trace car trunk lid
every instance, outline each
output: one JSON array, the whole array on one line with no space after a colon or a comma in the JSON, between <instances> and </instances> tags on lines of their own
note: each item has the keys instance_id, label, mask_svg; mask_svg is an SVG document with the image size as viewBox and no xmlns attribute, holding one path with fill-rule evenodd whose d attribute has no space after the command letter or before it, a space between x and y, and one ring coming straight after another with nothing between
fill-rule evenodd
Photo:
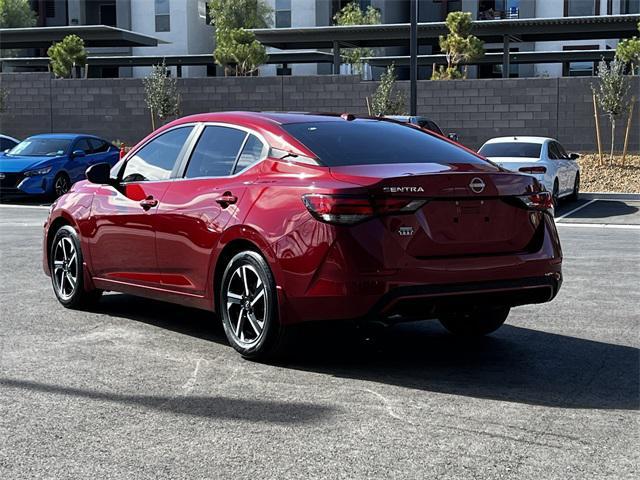
<instances>
[{"instance_id":1,"label":"car trunk lid","mask_svg":"<svg viewBox=\"0 0 640 480\"><path fill-rule=\"evenodd\" d=\"M501 171L495 167L484 170L458 171L440 165L440 171L420 172L409 173L401 176L358 176L353 183L365 184L368 194L374 199L407 198L423 200L415 211L380 216L380 220L388 231L395 237L409 255L419 258L507 253L526 250L533 239L540 220L540 212L532 212L519 198L540 190L536 180L529 176ZM343 168L339 175L346 181L346 173Z\"/></svg>"}]
</instances>

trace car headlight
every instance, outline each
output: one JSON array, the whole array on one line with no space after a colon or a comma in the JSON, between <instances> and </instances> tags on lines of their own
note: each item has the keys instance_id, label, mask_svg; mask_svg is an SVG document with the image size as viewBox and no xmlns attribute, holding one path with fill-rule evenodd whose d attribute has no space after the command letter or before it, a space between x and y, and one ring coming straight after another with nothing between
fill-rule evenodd
<instances>
[{"instance_id":1,"label":"car headlight","mask_svg":"<svg viewBox=\"0 0 640 480\"><path fill-rule=\"evenodd\" d=\"M24 173L25 176L28 177L41 175L45 175L49 173L53 167L49 166L48 167L44 167L39 169L31 170Z\"/></svg>"}]
</instances>

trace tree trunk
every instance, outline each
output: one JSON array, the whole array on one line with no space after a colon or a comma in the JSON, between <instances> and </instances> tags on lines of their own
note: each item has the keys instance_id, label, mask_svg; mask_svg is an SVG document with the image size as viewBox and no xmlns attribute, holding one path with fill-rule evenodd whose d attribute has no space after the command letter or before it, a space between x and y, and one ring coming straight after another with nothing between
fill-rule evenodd
<instances>
[{"instance_id":1,"label":"tree trunk","mask_svg":"<svg viewBox=\"0 0 640 480\"><path fill-rule=\"evenodd\" d=\"M152 132L155 131L155 121L153 109L150 109L151 122L152 128Z\"/></svg>"},{"instance_id":2,"label":"tree trunk","mask_svg":"<svg viewBox=\"0 0 640 480\"><path fill-rule=\"evenodd\" d=\"M615 118L611 118L611 143L610 160L610 164L613 164L614 149L615 141Z\"/></svg>"}]
</instances>

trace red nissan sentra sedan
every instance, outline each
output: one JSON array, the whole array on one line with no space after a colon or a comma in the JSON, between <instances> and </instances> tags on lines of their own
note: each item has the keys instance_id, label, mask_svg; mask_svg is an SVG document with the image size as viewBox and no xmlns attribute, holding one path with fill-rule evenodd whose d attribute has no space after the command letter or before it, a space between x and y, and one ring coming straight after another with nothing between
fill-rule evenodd
<instances>
[{"instance_id":1,"label":"red nissan sentra sedan","mask_svg":"<svg viewBox=\"0 0 640 480\"><path fill-rule=\"evenodd\" d=\"M279 350L289 326L301 322L338 319L395 321L436 318L454 334L480 335L492 332L504 322L512 306L551 301L560 289L562 252L552 216L551 197L532 176L508 172L463 147L422 130L387 119L332 115L226 112L191 116L176 120L147 137L113 168L102 163L87 170L87 177L53 205L44 232L44 267L60 303L71 308L95 302L103 291L119 291L218 312L231 345L245 357L263 358Z\"/></svg>"}]
</instances>

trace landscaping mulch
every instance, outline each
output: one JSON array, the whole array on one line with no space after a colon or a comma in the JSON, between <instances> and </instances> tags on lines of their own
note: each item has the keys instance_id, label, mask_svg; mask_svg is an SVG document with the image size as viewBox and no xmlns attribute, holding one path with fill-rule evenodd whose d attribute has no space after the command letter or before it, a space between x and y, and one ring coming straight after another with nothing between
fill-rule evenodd
<instances>
[{"instance_id":1,"label":"landscaping mulch","mask_svg":"<svg viewBox=\"0 0 640 480\"><path fill-rule=\"evenodd\" d=\"M609 192L640 193L640 155L637 154L633 155L627 154L624 165L622 163L622 155L614 155L613 163L609 164L609 155L603 155L604 159L604 165L598 165L598 154L585 154L580 157L578 161L580 166L581 178L581 185L580 190L584 192Z\"/></svg>"}]
</instances>

